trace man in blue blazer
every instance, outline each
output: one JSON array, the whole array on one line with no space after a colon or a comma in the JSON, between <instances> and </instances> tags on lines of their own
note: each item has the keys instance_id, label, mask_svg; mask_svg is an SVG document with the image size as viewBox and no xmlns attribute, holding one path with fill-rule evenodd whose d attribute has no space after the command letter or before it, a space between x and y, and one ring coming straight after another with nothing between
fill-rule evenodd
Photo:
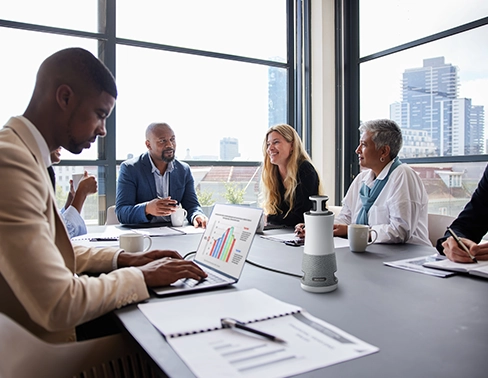
<instances>
[{"instance_id":1,"label":"man in blue blazer","mask_svg":"<svg viewBox=\"0 0 488 378\"><path fill-rule=\"evenodd\" d=\"M175 159L176 140L174 132L167 123L151 123L146 130L146 145L148 151L137 157L122 163L119 172L116 200L116 212L119 222L126 224L135 224L161 222L171 222L170 216L176 209L179 204L187 211L187 220L196 227L206 227L207 219L199 205L194 186L194 182L189 165Z\"/></svg>"}]
</instances>

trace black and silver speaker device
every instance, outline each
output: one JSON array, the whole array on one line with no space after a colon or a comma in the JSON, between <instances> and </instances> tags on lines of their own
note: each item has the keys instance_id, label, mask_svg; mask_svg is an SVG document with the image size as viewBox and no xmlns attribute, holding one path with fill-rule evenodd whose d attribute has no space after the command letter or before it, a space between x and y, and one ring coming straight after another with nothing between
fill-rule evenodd
<instances>
[{"instance_id":1,"label":"black and silver speaker device","mask_svg":"<svg viewBox=\"0 0 488 378\"><path fill-rule=\"evenodd\" d=\"M335 290L338 284L338 280L335 275L337 268L333 236L334 218L334 214L326 208L326 203L329 196L321 196L318 195L309 197L313 204L312 209L304 214L306 234L302 262L302 269L303 275L301 279L301 288L309 292L320 293L329 292Z\"/></svg>"}]
</instances>

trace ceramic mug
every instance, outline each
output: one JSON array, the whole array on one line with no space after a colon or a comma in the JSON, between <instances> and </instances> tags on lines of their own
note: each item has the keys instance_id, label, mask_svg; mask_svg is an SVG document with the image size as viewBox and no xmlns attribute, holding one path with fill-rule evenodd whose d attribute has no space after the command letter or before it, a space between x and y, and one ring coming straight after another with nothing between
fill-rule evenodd
<instances>
[{"instance_id":1,"label":"ceramic mug","mask_svg":"<svg viewBox=\"0 0 488 378\"><path fill-rule=\"evenodd\" d=\"M176 227L180 227L183 226L185 219L187 215L187 211L180 206L178 206L177 210L173 213L171 215L171 220L172 226Z\"/></svg>"},{"instance_id":2,"label":"ceramic mug","mask_svg":"<svg viewBox=\"0 0 488 378\"><path fill-rule=\"evenodd\" d=\"M378 235L376 231L372 229L370 229L369 225L357 224L349 224L348 227L348 237L350 250L354 252L364 252L369 245L373 244L376 240Z\"/></svg>"},{"instance_id":3,"label":"ceramic mug","mask_svg":"<svg viewBox=\"0 0 488 378\"><path fill-rule=\"evenodd\" d=\"M132 233L121 234L119 237L119 244L120 248L125 250L127 252L147 252L152 245L152 239L147 235L139 234L134 232ZM144 248L146 238L149 242L146 248Z\"/></svg>"},{"instance_id":4,"label":"ceramic mug","mask_svg":"<svg viewBox=\"0 0 488 378\"><path fill-rule=\"evenodd\" d=\"M72 177L74 190L77 190L78 188L79 183L83 177L84 175L84 173L75 173L77 174L73 174Z\"/></svg>"}]
</instances>

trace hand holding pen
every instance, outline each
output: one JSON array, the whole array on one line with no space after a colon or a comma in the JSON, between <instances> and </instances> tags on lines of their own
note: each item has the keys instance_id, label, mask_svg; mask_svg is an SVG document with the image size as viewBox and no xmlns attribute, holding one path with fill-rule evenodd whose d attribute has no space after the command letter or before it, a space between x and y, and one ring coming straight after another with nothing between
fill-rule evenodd
<instances>
[{"instance_id":1,"label":"hand holding pen","mask_svg":"<svg viewBox=\"0 0 488 378\"><path fill-rule=\"evenodd\" d=\"M449 259L453 261L460 262L469 262L465 260L469 255L470 262L477 263L477 259L473 256L469 249L466 245L450 227L447 228L448 233L452 236L458 247L460 249L466 253L467 255L459 256L459 254L456 254L449 242L449 239L443 242L444 252ZM473 243L467 240L468 244Z\"/></svg>"}]
</instances>

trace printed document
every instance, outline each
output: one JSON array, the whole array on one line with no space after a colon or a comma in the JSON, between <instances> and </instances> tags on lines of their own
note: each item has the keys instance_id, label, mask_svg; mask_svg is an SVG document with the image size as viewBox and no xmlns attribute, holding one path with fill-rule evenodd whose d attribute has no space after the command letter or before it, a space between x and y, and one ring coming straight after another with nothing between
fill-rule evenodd
<instances>
[{"instance_id":1,"label":"printed document","mask_svg":"<svg viewBox=\"0 0 488 378\"><path fill-rule=\"evenodd\" d=\"M198 378L229 377L276 378L287 377L368 355L377 352L379 349L309 314L299 307L280 301L256 289L250 289L202 296L176 299L171 301L142 303L138 305L140 309L156 328L162 332L168 342ZM232 328L222 328L220 318L230 317L245 323L250 327L283 339L287 343L278 343L248 332ZM186 313L192 316L180 316Z\"/></svg>"}]
</instances>

